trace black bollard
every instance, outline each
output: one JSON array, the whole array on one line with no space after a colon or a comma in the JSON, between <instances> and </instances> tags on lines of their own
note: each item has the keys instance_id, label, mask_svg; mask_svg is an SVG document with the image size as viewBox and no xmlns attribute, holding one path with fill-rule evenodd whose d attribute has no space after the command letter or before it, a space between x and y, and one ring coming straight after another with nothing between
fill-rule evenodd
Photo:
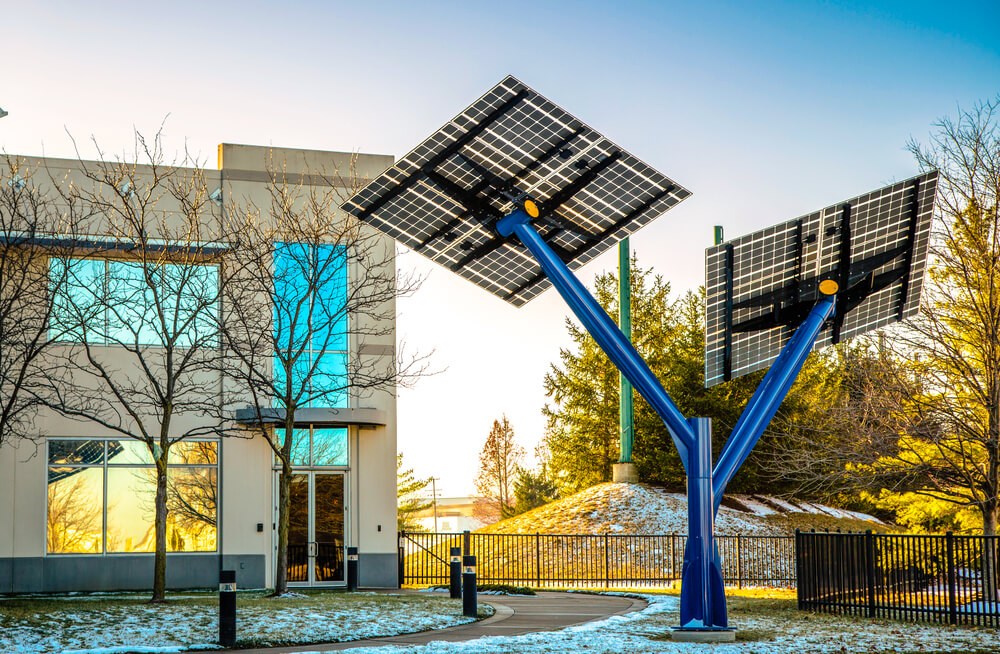
<instances>
[{"instance_id":1,"label":"black bollard","mask_svg":"<svg viewBox=\"0 0 1000 654\"><path fill-rule=\"evenodd\" d=\"M219 577L219 644L225 647L234 647L236 643L236 570L220 570Z\"/></svg>"},{"instance_id":2,"label":"black bollard","mask_svg":"<svg viewBox=\"0 0 1000 654\"><path fill-rule=\"evenodd\" d=\"M462 568L461 547L450 547L450 597L456 599L462 596L461 580Z\"/></svg>"},{"instance_id":3,"label":"black bollard","mask_svg":"<svg viewBox=\"0 0 1000 654\"><path fill-rule=\"evenodd\" d=\"M477 617L477 589L476 566L476 556L467 555L463 557L462 566L462 582L463 590L462 594L463 602L463 614L467 617Z\"/></svg>"},{"instance_id":4,"label":"black bollard","mask_svg":"<svg viewBox=\"0 0 1000 654\"><path fill-rule=\"evenodd\" d=\"M351 591L357 590L358 586L358 547L347 547L347 589Z\"/></svg>"}]
</instances>

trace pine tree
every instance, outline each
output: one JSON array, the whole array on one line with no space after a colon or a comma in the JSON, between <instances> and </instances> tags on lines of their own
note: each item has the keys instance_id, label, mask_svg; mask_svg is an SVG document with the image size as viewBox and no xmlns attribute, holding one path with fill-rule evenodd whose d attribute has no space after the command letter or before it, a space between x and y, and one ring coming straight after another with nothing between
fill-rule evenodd
<instances>
[{"instance_id":1,"label":"pine tree","mask_svg":"<svg viewBox=\"0 0 1000 654\"><path fill-rule=\"evenodd\" d=\"M432 506L432 502L424 499L424 493L430 482L429 478L425 479L416 477L412 468L406 469L403 462L403 453L399 452L397 456L397 527L398 531L419 531L421 526L415 520L416 514Z\"/></svg>"}]
</instances>

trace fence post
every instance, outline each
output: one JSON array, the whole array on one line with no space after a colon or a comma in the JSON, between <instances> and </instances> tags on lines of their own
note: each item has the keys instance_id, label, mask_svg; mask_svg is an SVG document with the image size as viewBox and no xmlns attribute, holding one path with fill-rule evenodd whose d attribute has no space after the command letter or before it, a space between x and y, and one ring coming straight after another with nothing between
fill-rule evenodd
<instances>
[{"instance_id":1,"label":"fence post","mask_svg":"<svg viewBox=\"0 0 1000 654\"><path fill-rule=\"evenodd\" d=\"M604 551L605 573L605 588L610 588L609 554L609 537L608 533L605 533L604 538Z\"/></svg>"},{"instance_id":2,"label":"fence post","mask_svg":"<svg viewBox=\"0 0 1000 654\"><path fill-rule=\"evenodd\" d=\"M398 546L398 588L402 588L405 583L405 549L401 542Z\"/></svg>"},{"instance_id":3,"label":"fence post","mask_svg":"<svg viewBox=\"0 0 1000 654\"><path fill-rule=\"evenodd\" d=\"M738 588L742 589L743 587L742 555L742 535L737 534L736 551L737 575L738 584Z\"/></svg>"},{"instance_id":4,"label":"fence post","mask_svg":"<svg viewBox=\"0 0 1000 654\"><path fill-rule=\"evenodd\" d=\"M535 537L535 543L536 555L535 559L536 565L536 587L541 587L541 570L540 547L540 536L539 532L536 532Z\"/></svg>"},{"instance_id":5,"label":"fence post","mask_svg":"<svg viewBox=\"0 0 1000 654\"><path fill-rule=\"evenodd\" d=\"M676 546L675 539L676 535L673 533L671 533L671 572L672 582L676 580Z\"/></svg>"},{"instance_id":6,"label":"fence post","mask_svg":"<svg viewBox=\"0 0 1000 654\"><path fill-rule=\"evenodd\" d=\"M467 556L471 555L471 535L469 530L465 530L463 533L463 555Z\"/></svg>"},{"instance_id":7,"label":"fence post","mask_svg":"<svg viewBox=\"0 0 1000 654\"><path fill-rule=\"evenodd\" d=\"M875 559L874 536L871 530L866 530L864 542L865 546L865 558L867 593L867 614L869 618L876 618L876 612L875 566Z\"/></svg>"},{"instance_id":8,"label":"fence post","mask_svg":"<svg viewBox=\"0 0 1000 654\"><path fill-rule=\"evenodd\" d=\"M802 540L803 536L799 528L795 528L793 556L795 561L795 579L798 610L803 610L804 583L804 577L803 573L804 563L802 559Z\"/></svg>"},{"instance_id":9,"label":"fence post","mask_svg":"<svg viewBox=\"0 0 1000 654\"><path fill-rule=\"evenodd\" d=\"M953 532L947 530L945 539L946 543L947 573L949 624L957 624L957 599L956 576L954 549L954 539Z\"/></svg>"}]
</instances>

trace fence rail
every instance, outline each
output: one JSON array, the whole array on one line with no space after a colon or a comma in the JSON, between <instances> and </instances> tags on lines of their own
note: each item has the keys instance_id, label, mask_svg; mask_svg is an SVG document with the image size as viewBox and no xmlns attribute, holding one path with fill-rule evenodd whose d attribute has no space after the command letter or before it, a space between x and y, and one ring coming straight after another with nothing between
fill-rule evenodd
<instances>
[{"instance_id":1,"label":"fence rail","mask_svg":"<svg viewBox=\"0 0 1000 654\"><path fill-rule=\"evenodd\" d=\"M681 577L686 536L678 534L654 535L574 535L399 532L400 563L399 576L401 585L431 585L448 583L448 556L451 547L462 547L463 553L477 556L477 574L480 583L499 583L540 587L586 587L661 586L673 583ZM795 585L794 539L789 537L746 536L716 536L722 562L725 582L733 586L773 586L790 587Z\"/></svg>"},{"instance_id":2,"label":"fence rail","mask_svg":"<svg viewBox=\"0 0 1000 654\"><path fill-rule=\"evenodd\" d=\"M883 618L1000 627L1000 603L997 592L999 578L997 565L998 536L916 535L856 533L851 534L800 532L796 534L798 604L800 609Z\"/></svg>"}]
</instances>

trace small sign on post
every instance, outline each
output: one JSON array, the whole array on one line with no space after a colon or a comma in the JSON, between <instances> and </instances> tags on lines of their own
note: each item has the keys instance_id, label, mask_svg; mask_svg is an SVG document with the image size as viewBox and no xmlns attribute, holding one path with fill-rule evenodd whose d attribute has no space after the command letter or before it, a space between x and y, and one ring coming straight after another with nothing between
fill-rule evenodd
<instances>
[{"instance_id":1,"label":"small sign on post","mask_svg":"<svg viewBox=\"0 0 1000 654\"><path fill-rule=\"evenodd\" d=\"M465 555L462 561L462 584L463 614L467 617L477 617L477 587L476 564L476 556Z\"/></svg>"},{"instance_id":2,"label":"small sign on post","mask_svg":"<svg viewBox=\"0 0 1000 654\"><path fill-rule=\"evenodd\" d=\"M236 643L236 570L221 570L219 574L219 644L225 647L234 647Z\"/></svg>"},{"instance_id":3,"label":"small sign on post","mask_svg":"<svg viewBox=\"0 0 1000 654\"><path fill-rule=\"evenodd\" d=\"M347 547L347 589L351 591L357 590L358 586L358 547Z\"/></svg>"}]
</instances>

